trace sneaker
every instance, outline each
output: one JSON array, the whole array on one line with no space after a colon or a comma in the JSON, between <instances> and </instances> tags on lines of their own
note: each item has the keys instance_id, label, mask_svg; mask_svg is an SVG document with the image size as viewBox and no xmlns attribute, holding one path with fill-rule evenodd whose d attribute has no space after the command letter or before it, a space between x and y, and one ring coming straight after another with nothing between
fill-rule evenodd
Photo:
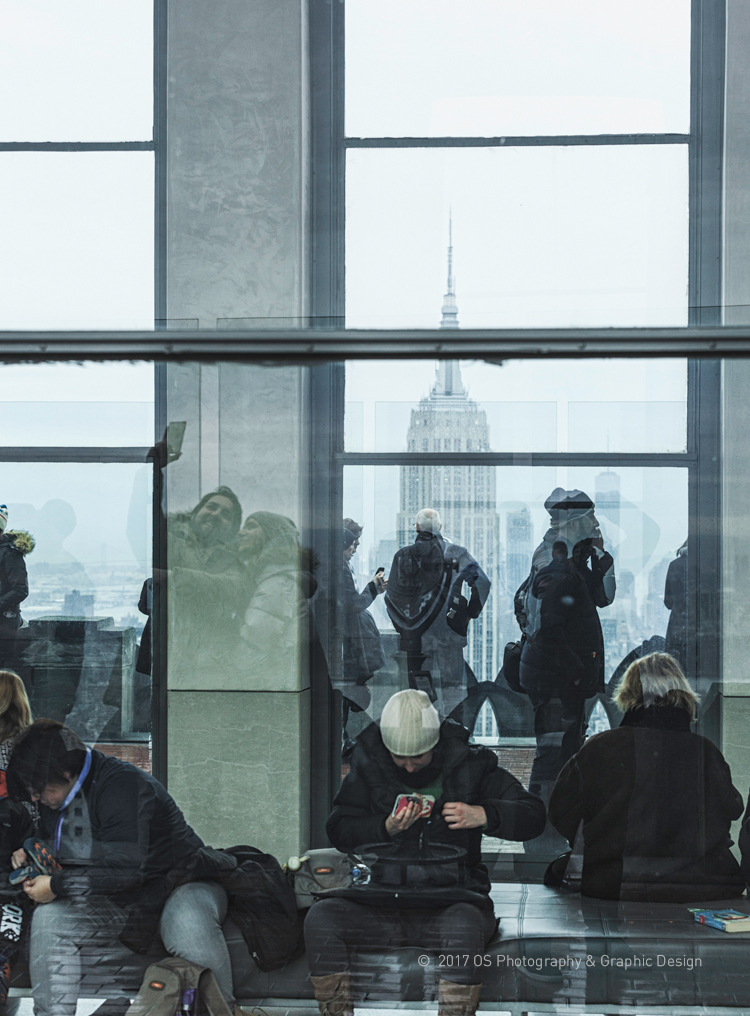
<instances>
[{"instance_id":1,"label":"sneaker","mask_svg":"<svg viewBox=\"0 0 750 1016\"><path fill-rule=\"evenodd\" d=\"M33 865L27 865L15 870L8 876L8 880L11 885L16 885L22 883L28 878L34 878L41 873L37 867Z\"/></svg>"},{"instance_id":2,"label":"sneaker","mask_svg":"<svg viewBox=\"0 0 750 1016\"><path fill-rule=\"evenodd\" d=\"M50 875L63 869L45 842L31 837L24 842L24 849L31 860L38 870L38 873Z\"/></svg>"}]
</instances>

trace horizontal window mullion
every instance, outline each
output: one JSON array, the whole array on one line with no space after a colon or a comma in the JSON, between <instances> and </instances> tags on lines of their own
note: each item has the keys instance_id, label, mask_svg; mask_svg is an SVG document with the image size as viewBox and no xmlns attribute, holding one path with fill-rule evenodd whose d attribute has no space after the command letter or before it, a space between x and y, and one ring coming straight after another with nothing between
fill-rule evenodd
<instances>
[{"instance_id":1,"label":"horizontal window mullion","mask_svg":"<svg viewBox=\"0 0 750 1016\"><path fill-rule=\"evenodd\" d=\"M346 148L447 148L472 147L590 146L643 145L688 144L691 140L691 134L664 133L658 134L547 135L525 136L467 137L431 137L419 138L397 137L393 138L381 137L345 137L342 142Z\"/></svg>"},{"instance_id":2,"label":"horizontal window mullion","mask_svg":"<svg viewBox=\"0 0 750 1016\"><path fill-rule=\"evenodd\" d=\"M594 452L590 453L562 452L507 452L465 453L417 452L343 452L336 455L337 460L344 466L385 465L465 466L469 465L524 466L571 466L575 467L596 466L672 466L687 467L697 461L697 455L688 452L680 453L663 452L621 453Z\"/></svg>"},{"instance_id":3,"label":"horizontal window mullion","mask_svg":"<svg viewBox=\"0 0 750 1016\"><path fill-rule=\"evenodd\" d=\"M147 455L150 449L146 447L101 447L97 446L85 447L43 446L0 446L0 462L46 462L79 463L142 463L147 461Z\"/></svg>"},{"instance_id":4,"label":"horizontal window mullion","mask_svg":"<svg viewBox=\"0 0 750 1016\"><path fill-rule=\"evenodd\" d=\"M110 142L0 142L0 152L26 152L30 151L43 152L79 152L120 151L154 151L156 147L154 140L148 141Z\"/></svg>"}]
</instances>

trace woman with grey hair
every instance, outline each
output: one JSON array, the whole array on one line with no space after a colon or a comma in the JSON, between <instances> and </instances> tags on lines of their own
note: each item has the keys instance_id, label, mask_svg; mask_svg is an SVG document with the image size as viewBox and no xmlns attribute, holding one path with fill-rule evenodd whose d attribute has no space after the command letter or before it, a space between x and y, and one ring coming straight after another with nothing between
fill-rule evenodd
<instances>
[{"instance_id":1,"label":"woman with grey hair","mask_svg":"<svg viewBox=\"0 0 750 1016\"><path fill-rule=\"evenodd\" d=\"M741 895L745 887L738 863L731 852L730 825L743 814L742 795L733 787L730 769L716 745L691 730L699 702L676 661L666 653L652 653L633 662L623 676L613 698L624 715L620 727L592 736L561 771L549 801L549 820L572 845L574 856L582 854L581 894L604 899L681 902L721 901ZM548 869L548 884L562 884L568 854Z\"/></svg>"}]
</instances>

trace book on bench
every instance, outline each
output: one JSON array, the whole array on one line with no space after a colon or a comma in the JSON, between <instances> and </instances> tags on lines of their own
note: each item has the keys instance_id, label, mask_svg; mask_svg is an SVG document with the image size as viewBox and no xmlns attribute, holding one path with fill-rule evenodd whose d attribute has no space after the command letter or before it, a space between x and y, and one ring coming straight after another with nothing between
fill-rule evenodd
<instances>
[{"instance_id":1,"label":"book on bench","mask_svg":"<svg viewBox=\"0 0 750 1016\"><path fill-rule=\"evenodd\" d=\"M750 931L750 915L731 909L726 910L693 910L695 920L701 923L729 933Z\"/></svg>"}]
</instances>

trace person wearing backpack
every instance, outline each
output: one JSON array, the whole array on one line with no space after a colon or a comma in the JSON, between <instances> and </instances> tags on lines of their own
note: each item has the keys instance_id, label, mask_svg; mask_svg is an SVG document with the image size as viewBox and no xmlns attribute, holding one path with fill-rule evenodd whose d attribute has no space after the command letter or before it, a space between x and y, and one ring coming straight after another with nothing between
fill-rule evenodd
<instances>
[{"instance_id":1,"label":"person wearing backpack","mask_svg":"<svg viewBox=\"0 0 750 1016\"><path fill-rule=\"evenodd\" d=\"M528 788L547 803L560 770L580 748L584 738L586 700L604 689L604 643L598 609L613 603L616 589L613 557L604 549L602 536L591 499L583 491L555 489L545 503L552 524L533 556L530 575L515 595L515 613L524 636L518 681L534 707L534 722L537 747ZM548 822L543 838L524 845L527 852L542 852L567 850L567 844Z\"/></svg>"},{"instance_id":2,"label":"person wearing backpack","mask_svg":"<svg viewBox=\"0 0 750 1016\"><path fill-rule=\"evenodd\" d=\"M352 1016L356 985L352 983L350 957L353 950L416 946L423 952L450 954L456 962L439 982L440 1016L474 1016L481 991L481 957L496 929L488 873L481 860L482 834L512 840L530 839L543 831L545 806L498 763L496 753L481 745L469 744L469 731L452 719L442 721L425 691L408 689L391 696L383 710L379 724L373 723L358 737L351 759L351 768L338 790L327 826L330 842L345 853L367 844L394 842L407 853L450 845L467 852L456 864L454 878L447 872L436 880L433 866L420 882L420 865L408 870L411 881L392 887L379 883L374 867L372 881L365 889L340 890L337 897L315 901L306 918L304 932L312 983L322 1016Z\"/></svg>"}]
</instances>

